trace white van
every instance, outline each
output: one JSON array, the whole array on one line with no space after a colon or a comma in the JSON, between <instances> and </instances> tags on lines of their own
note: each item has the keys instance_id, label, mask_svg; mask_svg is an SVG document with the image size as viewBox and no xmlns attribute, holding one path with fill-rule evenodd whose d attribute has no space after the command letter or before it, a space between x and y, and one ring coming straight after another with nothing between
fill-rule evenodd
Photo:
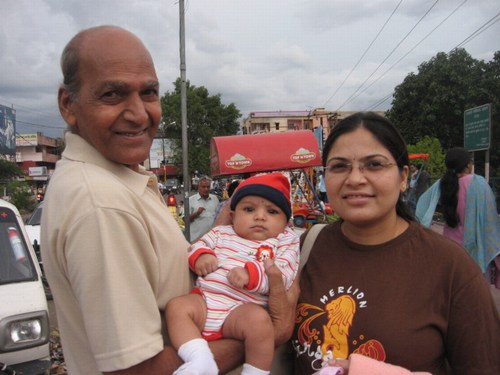
<instances>
[{"instance_id":1,"label":"white van","mask_svg":"<svg viewBox=\"0 0 500 375\"><path fill-rule=\"evenodd\" d=\"M45 374L50 367L49 342L50 329L49 325L47 301L41 279L41 274L36 255L26 233L22 219L16 207L0 198L0 373L33 374Z\"/></svg>"}]
</instances>

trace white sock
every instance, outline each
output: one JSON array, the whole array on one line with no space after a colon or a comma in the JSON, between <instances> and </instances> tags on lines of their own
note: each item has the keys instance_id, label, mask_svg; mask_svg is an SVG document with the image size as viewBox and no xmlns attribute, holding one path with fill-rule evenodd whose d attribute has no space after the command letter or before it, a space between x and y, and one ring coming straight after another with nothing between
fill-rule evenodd
<instances>
[{"instance_id":1,"label":"white sock","mask_svg":"<svg viewBox=\"0 0 500 375\"><path fill-rule=\"evenodd\" d=\"M188 341L179 347L178 354L185 363L174 372L174 374L179 375L185 374L186 375L218 375L218 368L211 351L206 340L199 338Z\"/></svg>"},{"instance_id":2,"label":"white sock","mask_svg":"<svg viewBox=\"0 0 500 375\"><path fill-rule=\"evenodd\" d=\"M270 371L267 371L259 369L247 363L245 363L242 370L241 375L265 375L270 374Z\"/></svg>"}]
</instances>

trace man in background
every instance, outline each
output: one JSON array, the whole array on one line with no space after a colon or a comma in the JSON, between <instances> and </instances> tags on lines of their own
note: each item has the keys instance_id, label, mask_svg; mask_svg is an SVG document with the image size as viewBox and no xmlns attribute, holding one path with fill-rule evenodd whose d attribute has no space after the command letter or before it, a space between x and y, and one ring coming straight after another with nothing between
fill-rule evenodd
<instances>
[{"instance_id":1,"label":"man in background","mask_svg":"<svg viewBox=\"0 0 500 375\"><path fill-rule=\"evenodd\" d=\"M193 242L210 230L214 222L215 215L219 202L218 198L214 194L210 194L211 180L208 176L204 176L199 179L198 186L198 192L189 198L189 207L190 213L189 217L190 225L190 241Z\"/></svg>"}]
</instances>

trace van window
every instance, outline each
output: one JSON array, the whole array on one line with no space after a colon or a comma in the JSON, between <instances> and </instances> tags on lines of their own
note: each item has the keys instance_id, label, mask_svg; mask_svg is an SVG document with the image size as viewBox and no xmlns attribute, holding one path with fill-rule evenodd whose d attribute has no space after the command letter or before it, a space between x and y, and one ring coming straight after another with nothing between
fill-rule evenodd
<instances>
[{"instance_id":1,"label":"van window","mask_svg":"<svg viewBox=\"0 0 500 375\"><path fill-rule=\"evenodd\" d=\"M8 208L4 207L0 207L0 284L5 284L26 281L31 281L36 280L37 274L28 249L25 240L14 212Z\"/></svg>"}]
</instances>

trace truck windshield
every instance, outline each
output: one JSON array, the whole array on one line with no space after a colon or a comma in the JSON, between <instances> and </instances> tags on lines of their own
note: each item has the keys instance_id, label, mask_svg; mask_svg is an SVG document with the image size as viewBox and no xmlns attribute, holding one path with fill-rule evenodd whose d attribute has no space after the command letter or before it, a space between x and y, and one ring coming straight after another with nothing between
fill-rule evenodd
<instances>
[{"instance_id":1,"label":"truck windshield","mask_svg":"<svg viewBox=\"0 0 500 375\"><path fill-rule=\"evenodd\" d=\"M36 280L37 274L32 260L16 216L14 212L8 208L4 207L0 207L0 284L5 284L26 281Z\"/></svg>"}]
</instances>

